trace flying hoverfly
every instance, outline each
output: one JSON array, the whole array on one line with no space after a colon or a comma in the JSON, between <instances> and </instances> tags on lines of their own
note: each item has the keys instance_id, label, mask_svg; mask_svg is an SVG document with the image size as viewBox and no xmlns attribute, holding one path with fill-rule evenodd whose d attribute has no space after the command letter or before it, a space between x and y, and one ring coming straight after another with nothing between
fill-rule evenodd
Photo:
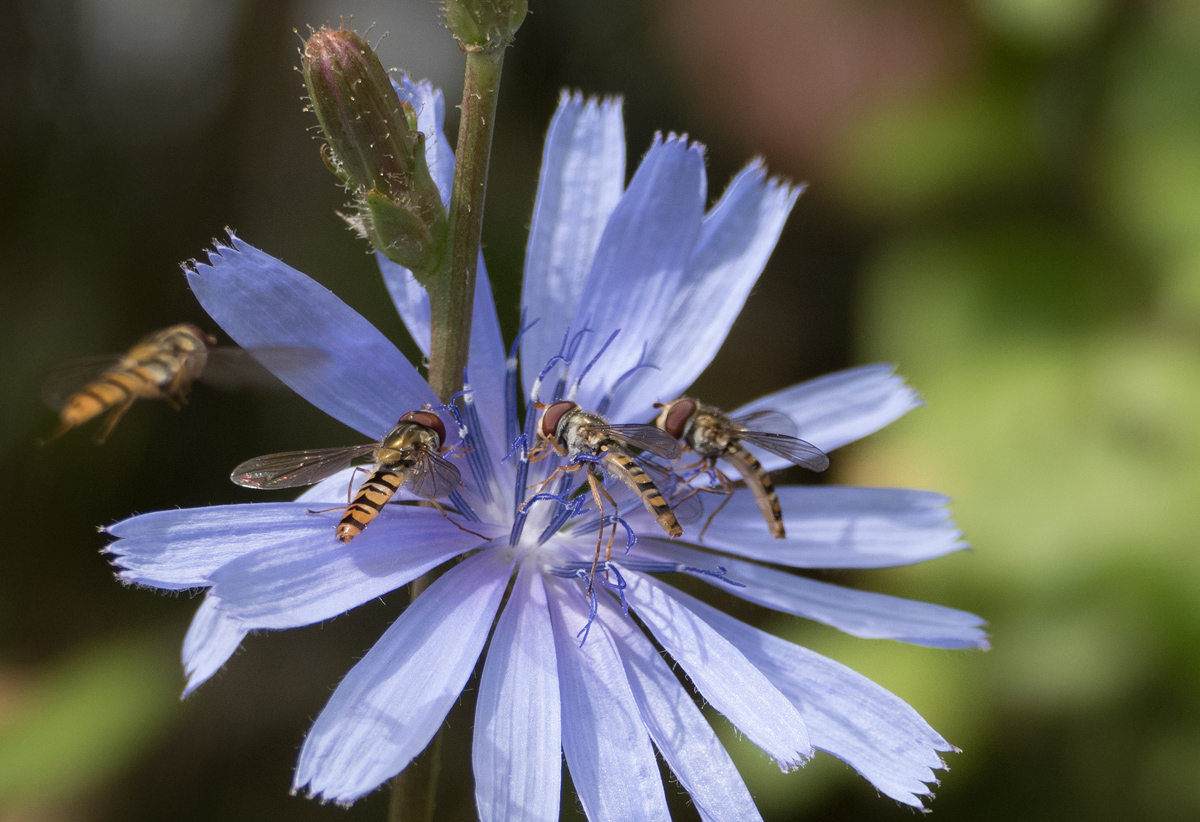
<instances>
[{"instance_id":1,"label":"flying hoverfly","mask_svg":"<svg viewBox=\"0 0 1200 822\"><path fill-rule=\"evenodd\" d=\"M745 444L753 445L813 471L823 471L830 465L827 455L815 446L797 437L797 426L791 418L777 411L763 410L733 418L716 408L689 397L681 397L663 405L654 425L679 441L699 457L698 463L683 468L682 473L694 468L694 473L684 478L687 482L706 470L713 474L726 498L710 515L700 537L733 493L733 482L717 468L718 460L723 459L735 467L753 493L772 535L780 540L786 536L778 495L769 474Z\"/></svg>"},{"instance_id":2,"label":"flying hoverfly","mask_svg":"<svg viewBox=\"0 0 1200 822\"><path fill-rule=\"evenodd\" d=\"M404 413L396 426L379 442L352 446L278 453L251 459L237 466L231 474L231 481L244 487L263 489L289 488L313 484L351 466L358 460L371 459L370 475L347 506L336 530L337 540L348 543L368 526L403 485L417 496L431 501L449 519L448 513L434 500L451 495L461 483L459 470L442 455L446 436L443 421L431 410Z\"/></svg>"},{"instance_id":3,"label":"flying hoverfly","mask_svg":"<svg viewBox=\"0 0 1200 822\"><path fill-rule=\"evenodd\" d=\"M628 450L632 446L664 460L675 460L681 455L681 447L676 439L650 425L610 425L602 416L584 411L573 401L565 400L546 405L538 426L538 438L543 450L535 449L534 460L553 452L567 459L567 464L560 467L544 482L543 486L560 474L586 467L586 476L593 499L602 517L595 558L589 579L593 578L598 564L603 541L605 500L612 507L615 517L618 513L616 501L603 485L606 473L618 479L638 496L669 537L681 537L682 529L676 515L653 479ZM615 518L606 551L606 561L610 559L616 524Z\"/></svg>"},{"instance_id":4,"label":"flying hoverfly","mask_svg":"<svg viewBox=\"0 0 1200 822\"><path fill-rule=\"evenodd\" d=\"M95 438L97 444L103 443L123 416L137 399L164 399L175 410L182 408L192 385L198 379L217 388L282 388L283 384L243 349L233 346L217 346L215 337L190 324L178 324L148 335L122 355L104 355L73 360L53 369L44 382L42 396L45 403L59 414L60 424L50 435L38 441L43 445L102 414L107 414ZM255 353L294 356L299 352L292 349L274 349ZM317 357L316 352L304 352L307 358Z\"/></svg>"}]
</instances>

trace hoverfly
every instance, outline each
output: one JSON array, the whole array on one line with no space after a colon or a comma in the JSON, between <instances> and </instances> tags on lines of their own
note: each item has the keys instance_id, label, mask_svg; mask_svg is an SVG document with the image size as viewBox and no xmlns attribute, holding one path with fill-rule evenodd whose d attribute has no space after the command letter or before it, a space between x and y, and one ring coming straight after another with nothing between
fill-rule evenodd
<instances>
[{"instance_id":1,"label":"hoverfly","mask_svg":"<svg viewBox=\"0 0 1200 822\"><path fill-rule=\"evenodd\" d=\"M244 487L263 489L289 488L313 484L349 467L357 460L369 458L372 464L370 475L347 506L336 530L336 538L343 543L349 542L366 528L403 485L416 496L429 500L449 519L449 515L435 500L453 493L461 483L460 472L442 454L446 436L443 421L431 410L404 413L396 426L380 442L351 446L279 453L251 459L237 466L231 474L231 481Z\"/></svg>"},{"instance_id":2,"label":"hoverfly","mask_svg":"<svg viewBox=\"0 0 1200 822\"><path fill-rule=\"evenodd\" d=\"M538 426L538 439L543 450L535 449L533 459L539 459L552 451L567 459L567 464L559 467L542 485L547 484L562 473L578 470L587 462L586 476L593 499L601 516L601 525L590 580L594 577L603 541L605 500L611 505L615 517L618 513L618 504L602 484L606 473L616 477L638 496L669 537L681 537L682 529L674 512L653 480L626 448L633 446L666 461L678 459L682 449L676 439L649 424L611 425L601 416L583 411L574 401L565 400L546 405ZM617 526L614 518L613 532L608 541L605 561L610 559Z\"/></svg>"},{"instance_id":3,"label":"hoverfly","mask_svg":"<svg viewBox=\"0 0 1200 822\"><path fill-rule=\"evenodd\" d=\"M717 460L724 459L736 468L752 491L772 535L780 539L786 536L778 497L769 474L744 443L762 448L795 464L817 471L823 471L830 465L827 455L817 447L796 437L797 427L792 419L778 411L764 410L732 418L716 408L689 397L681 397L668 403L657 405L661 410L654 423L659 429L679 440L700 458L698 462L683 468L682 472L695 471L684 480L689 482L705 470L714 475L726 499L712 512L699 538L734 492L733 482L717 468Z\"/></svg>"},{"instance_id":4,"label":"hoverfly","mask_svg":"<svg viewBox=\"0 0 1200 822\"><path fill-rule=\"evenodd\" d=\"M279 388L283 385L243 349L233 346L216 346L216 338L189 324L178 324L156 332L144 338L122 355L105 355L69 361L52 371L43 385L42 397L48 406L59 413L60 424L49 436L38 441L43 445L58 438L71 429L108 412L94 441L102 444L123 416L137 399L164 399L177 411L185 404L192 384L198 379L219 388L233 389L246 387ZM294 356L297 351L280 349L270 353ZM305 352L310 359L317 352Z\"/></svg>"}]
</instances>

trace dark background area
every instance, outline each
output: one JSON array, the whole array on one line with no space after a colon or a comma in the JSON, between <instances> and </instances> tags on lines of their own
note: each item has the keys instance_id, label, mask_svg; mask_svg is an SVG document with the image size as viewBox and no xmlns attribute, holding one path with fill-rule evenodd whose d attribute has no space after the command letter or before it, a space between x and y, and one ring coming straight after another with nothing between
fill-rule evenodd
<instances>
[{"instance_id":1,"label":"dark background area","mask_svg":"<svg viewBox=\"0 0 1200 822\"><path fill-rule=\"evenodd\" d=\"M916 568L823 577L975 611L992 621L994 649L984 656L849 639L833 631L745 609L738 614L853 666L906 698L958 747L932 806L939 819L1194 819L1200 812L1200 566L1196 548L1200 445L1200 12L1189 2L832 0L615 0L606 3L536 2L506 62L483 235L507 340L516 329L522 259L545 130L563 87L624 96L630 173L657 130L685 132L707 145L710 199L756 153L778 174L809 183L755 292L697 393L725 407L827 371L875 360L895 361L930 405L834 459L833 482L934 488L956 498L956 516L976 550ZM69 358L122 350L149 331L184 320L215 330L188 291L178 264L201 255L226 228L327 285L412 353L365 246L334 215L345 197L319 160L313 118L302 111L297 52L306 27L352 17L391 65L443 87L453 133L463 62L430 2L284 2L280 0L27 0L13 5L0 32L0 372L2 492L10 513L0 585L0 820L384 819L385 790L343 811L286 793L302 736L338 681L405 605L402 591L317 627L250 638L226 669L182 704L178 648L197 601L116 584L95 528L141 511L247 500L226 478L232 465L260 453L353 441L351 433L295 397L220 394L199 386L184 412L138 403L102 448L80 430L38 449L55 416L37 401L44 373ZM828 755L786 777L714 718L768 819L911 819ZM471 818L470 695L450 714L440 818ZM694 818L684 796L668 782L679 818Z\"/></svg>"}]
</instances>

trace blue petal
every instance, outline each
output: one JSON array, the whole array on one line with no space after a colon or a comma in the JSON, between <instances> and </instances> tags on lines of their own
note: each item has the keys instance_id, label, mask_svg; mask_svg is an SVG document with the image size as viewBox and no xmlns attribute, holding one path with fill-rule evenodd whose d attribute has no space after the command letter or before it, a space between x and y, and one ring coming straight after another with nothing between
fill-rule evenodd
<instances>
[{"instance_id":1,"label":"blue petal","mask_svg":"<svg viewBox=\"0 0 1200 822\"><path fill-rule=\"evenodd\" d=\"M481 821L513 819L552 822L559 819L562 768L559 688L553 637L544 586L534 562L523 563L512 593L493 634L480 683L472 748L476 804Z\"/></svg>"},{"instance_id":2,"label":"blue petal","mask_svg":"<svg viewBox=\"0 0 1200 822\"><path fill-rule=\"evenodd\" d=\"M925 646L947 648L988 648L982 619L970 613L938 605L846 588L727 557L722 557L660 540L646 540L638 545L640 554L702 570L694 575L739 597L775 610L819 621L858 637L896 640ZM701 571L714 569L719 565L727 572L720 581ZM740 587L723 583L739 583Z\"/></svg>"},{"instance_id":3,"label":"blue petal","mask_svg":"<svg viewBox=\"0 0 1200 822\"><path fill-rule=\"evenodd\" d=\"M162 511L129 518L106 528L118 540L105 547L105 551L114 556L122 579L153 587L175 590L209 585L209 575L228 562L261 548L332 533L327 522L307 513L307 505L292 503L260 503Z\"/></svg>"},{"instance_id":4,"label":"blue petal","mask_svg":"<svg viewBox=\"0 0 1200 822\"><path fill-rule=\"evenodd\" d=\"M574 315L600 239L609 218L620 199L625 183L625 143L620 99L586 99L563 92L546 139L534 211L526 251L522 299L526 321L534 324L521 339L521 358L525 393L528 397L534 378L559 348L568 324Z\"/></svg>"},{"instance_id":5,"label":"blue petal","mask_svg":"<svg viewBox=\"0 0 1200 822\"><path fill-rule=\"evenodd\" d=\"M938 753L956 750L927 724L913 708L880 686L844 666L811 651L752 627L678 591L676 597L746 655L796 706L807 723L814 747L829 752L853 767L885 795L910 806L923 808L921 797L931 794L928 784L937 782L934 770L946 767Z\"/></svg>"},{"instance_id":6,"label":"blue petal","mask_svg":"<svg viewBox=\"0 0 1200 822\"><path fill-rule=\"evenodd\" d=\"M651 345L646 359L662 367L660 371L643 370L622 390L611 412L614 419L643 418L654 401L669 401L680 395L706 368L719 349L766 264L800 191L777 180L768 180L761 162L756 160L735 177L717 205L705 216L699 240L689 260L684 278L661 322L661 335Z\"/></svg>"},{"instance_id":7,"label":"blue petal","mask_svg":"<svg viewBox=\"0 0 1200 822\"><path fill-rule=\"evenodd\" d=\"M187 683L182 695L186 697L219 670L240 645L248 632L243 624L219 610L219 601L210 593L205 598L193 619L182 645L182 661L187 679Z\"/></svg>"},{"instance_id":8,"label":"blue petal","mask_svg":"<svg viewBox=\"0 0 1200 822\"><path fill-rule=\"evenodd\" d=\"M410 270L377 252L376 259L386 288L396 308L410 335L424 357L428 360L431 344L431 312L427 291L416 279Z\"/></svg>"},{"instance_id":9,"label":"blue petal","mask_svg":"<svg viewBox=\"0 0 1200 822\"><path fill-rule=\"evenodd\" d=\"M313 518L325 526L317 536L268 546L226 564L211 575L214 593L220 597L222 609L252 628L291 628L331 618L401 586L455 556L480 546L481 538L461 530L435 510L408 506L388 506L351 543L342 543L334 537L341 510ZM498 534L504 529L485 523L471 523L483 533Z\"/></svg>"},{"instance_id":10,"label":"blue petal","mask_svg":"<svg viewBox=\"0 0 1200 822\"><path fill-rule=\"evenodd\" d=\"M679 781L688 792L702 819L708 822L752 820L761 819L752 797L729 756L702 713L652 643L606 599L602 604L602 619L617 645L632 690L643 720L657 749Z\"/></svg>"},{"instance_id":11,"label":"blue petal","mask_svg":"<svg viewBox=\"0 0 1200 822\"><path fill-rule=\"evenodd\" d=\"M825 451L829 451L873 433L922 404L920 398L894 371L894 365L876 364L846 370L823 376L763 397L735 411L734 416L769 408L785 413L797 423L800 437ZM789 465L783 459L755 448L756 454L769 471Z\"/></svg>"},{"instance_id":12,"label":"blue petal","mask_svg":"<svg viewBox=\"0 0 1200 822\"><path fill-rule=\"evenodd\" d=\"M924 561L967 547L945 508L950 500L933 492L906 489L823 486L786 486L777 488L787 533L783 540L771 536L751 492L743 489L736 491L727 505L713 520L699 545L774 564L815 568L871 568L897 566ZM694 541L699 525L689 528L683 539Z\"/></svg>"},{"instance_id":13,"label":"blue petal","mask_svg":"<svg viewBox=\"0 0 1200 822\"><path fill-rule=\"evenodd\" d=\"M240 346L250 349L306 348L321 356L313 358L269 358L263 361L280 379L320 409L370 438L379 438L391 428L402 414L439 401L425 382L392 343L360 315L317 282L231 235L232 248L220 246L209 256L209 264L196 264L187 274L192 288L204 308Z\"/></svg>"},{"instance_id":14,"label":"blue petal","mask_svg":"<svg viewBox=\"0 0 1200 822\"><path fill-rule=\"evenodd\" d=\"M293 783L295 791L307 787L312 795L340 803L352 802L403 770L427 745L462 690L480 654L509 578L512 562L495 551L483 551L449 570L409 606L341 683L305 738Z\"/></svg>"},{"instance_id":15,"label":"blue petal","mask_svg":"<svg viewBox=\"0 0 1200 822\"><path fill-rule=\"evenodd\" d=\"M590 330L582 339L572 371L575 380L615 332L620 332L592 368L583 384L578 401L584 408L594 408L621 376L641 362L647 346L659 336L664 316L671 306L700 233L706 196L703 151L698 145L689 146L684 138L657 139L646 155L609 220L599 244L572 322L573 331Z\"/></svg>"},{"instance_id":16,"label":"blue petal","mask_svg":"<svg viewBox=\"0 0 1200 822\"><path fill-rule=\"evenodd\" d=\"M561 696L563 748L573 784L585 812L590 820L670 820L657 761L616 648L601 619L594 622L582 647L577 636L588 622L588 612L581 585L554 581L547 585L553 625Z\"/></svg>"},{"instance_id":17,"label":"blue petal","mask_svg":"<svg viewBox=\"0 0 1200 822\"><path fill-rule=\"evenodd\" d=\"M726 641L702 620L673 598L674 590L661 582L626 570L628 586L625 592L629 604L654 635L658 642L682 667L706 701L722 714L750 740L775 760L784 772L799 767L813 754L804 721L783 695L732 645Z\"/></svg>"}]
</instances>

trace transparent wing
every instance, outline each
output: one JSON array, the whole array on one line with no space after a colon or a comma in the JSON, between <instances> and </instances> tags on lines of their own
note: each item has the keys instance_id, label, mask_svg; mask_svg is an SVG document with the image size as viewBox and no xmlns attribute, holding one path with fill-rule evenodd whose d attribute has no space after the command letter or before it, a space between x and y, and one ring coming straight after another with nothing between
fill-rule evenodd
<instances>
[{"instance_id":1,"label":"transparent wing","mask_svg":"<svg viewBox=\"0 0 1200 822\"><path fill-rule=\"evenodd\" d=\"M456 467L446 459L425 449L416 464L407 474L405 484L415 495L428 499L447 497L457 489L461 483L460 473Z\"/></svg>"},{"instance_id":2,"label":"transparent wing","mask_svg":"<svg viewBox=\"0 0 1200 822\"><path fill-rule=\"evenodd\" d=\"M47 375L42 385L41 398L48 407L55 411L60 410L69 397L93 382L105 372L118 364L124 355L105 354L69 360L53 368Z\"/></svg>"},{"instance_id":3,"label":"transparent wing","mask_svg":"<svg viewBox=\"0 0 1200 822\"><path fill-rule=\"evenodd\" d=\"M684 525L692 524L700 520L703 515L704 508L699 492L679 479L678 475L662 466L643 458L638 458L637 462L647 473L663 495L678 521Z\"/></svg>"},{"instance_id":4,"label":"transparent wing","mask_svg":"<svg viewBox=\"0 0 1200 822\"><path fill-rule=\"evenodd\" d=\"M226 391L286 391L288 387L273 374L273 370L287 371L306 366L315 367L329 359L328 355L318 350L299 347L263 347L249 350L234 346L217 346L209 349L206 365L199 380L212 387Z\"/></svg>"},{"instance_id":5,"label":"transparent wing","mask_svg":"<svg viewBox=\"0 0 1200 822\"><path fill-rule=\"evenodd\" d=\"M744 443L754 445L801 466L817 471L824 471L829 465L829 460L826 454L814 445L792 436L758 431L746 431L740 437Z\"/></svg>"},{"instance_id":6,"label":"transparent wing","mask_svg":"<svg viewBox=\"0 0 1200 822\"><path fill-rule=\"evenodd\" d=\"M799 434L797 425L792 418L781 412L772 410L760 410L734 418L731 421L740 428L749 431L754 431L782 435L796 438Z\"/></svg>"},{"instance_id":7,"label":"transparent wing","mask_svg":"<svg viewBox=\"0 0 1200 822\"><path fill-rule=\"evenodd\" d=\"M372 457L378 444L373 443L354 446L286 452L257 457L242 463L235 468L230 477L233 482L244 487L264 489L288 488L314 484L352 465L355 460Z\"/></svg>"},{"instance_id":8,"label":"transparent wing","mask_svg":"<svg viewBox=\"0 0 1200 822\"><path fill-rule=\"evenodd\" d=\"M614 438L623 443L648 452L664 460L675 460L681 455L681 443L666 432L654 426L641 424L604 425L603 430Z\"/></svg>"}]
</instances>

